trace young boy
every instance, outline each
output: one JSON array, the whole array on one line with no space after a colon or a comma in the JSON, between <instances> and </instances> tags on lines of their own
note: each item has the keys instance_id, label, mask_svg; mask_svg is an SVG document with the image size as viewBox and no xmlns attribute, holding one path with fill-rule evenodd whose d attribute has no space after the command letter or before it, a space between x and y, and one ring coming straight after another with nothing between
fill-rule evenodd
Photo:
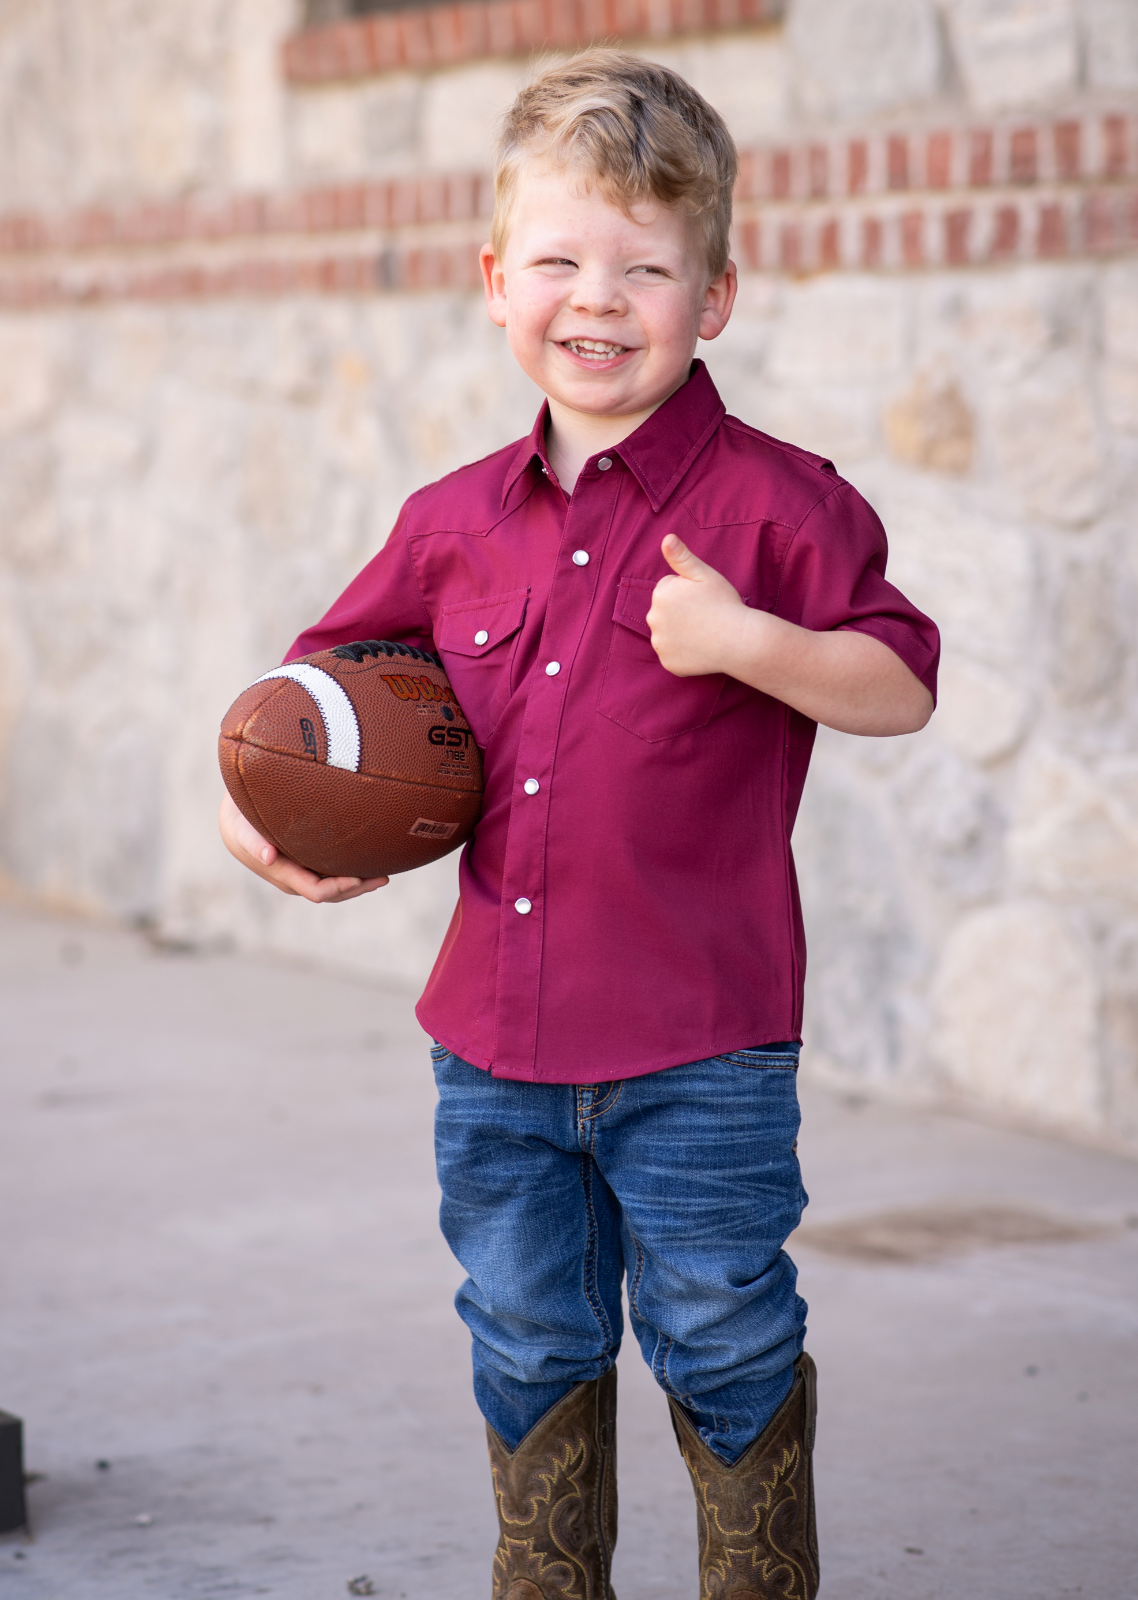
<instances>
[{"instance_id":1,"label":"young boy","mask_svg":"<svg viewBox=\"0 0 1138 1600\"><path fill-rule=\"evenodd\" d=\"M485 809L461 863L461 898L417 1014L434 1039L442 1230L469 1275L456 1303L473 1336L474 1390L486 1420L500 1525L494 1600L607 1600L616 1523L614 1402L624 1276L635 1337L664 1392L696 1493L703 1600L809 1600L819 1582L810 1463L816 1401L794 1266L782 1248L805 1203L795 1151L804 943L789 842L817 723L875 737L918 730L932 713L938 645L935 627L885 581L886 538L873 512L828 463L729 419L694 348L727 325L737 287L727 250L736 154L723 120L676 74L625 54L593 50L540 75L507 113L499 153L493 241L481 251L488 311L547 400L529 437L412 495L385 547L288 657L374 636L438 651L485 757ZM386 880L320 879L278 856L226 801L222 833L236 857L283 890L323 902L348 899Z\"/></svg>"}]
</instances>

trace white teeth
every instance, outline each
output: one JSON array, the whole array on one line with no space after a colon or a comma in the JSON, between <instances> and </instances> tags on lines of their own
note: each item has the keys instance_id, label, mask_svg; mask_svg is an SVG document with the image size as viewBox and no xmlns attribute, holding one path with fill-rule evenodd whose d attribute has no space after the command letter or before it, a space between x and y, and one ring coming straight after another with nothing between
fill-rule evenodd
<instances>
[{"instance_id":1,"label":"white teeth","mask_svg":"<svg viewBox=\"0 0 1138 1600\"><path fill-rule=\"evenodd\" d=\"M623 353L625 347L618 344L605 343L588 339L572 339L564 342L572 351L582 357L598 360L609 359L618 354Z\"/></svg>"}]
</instances>

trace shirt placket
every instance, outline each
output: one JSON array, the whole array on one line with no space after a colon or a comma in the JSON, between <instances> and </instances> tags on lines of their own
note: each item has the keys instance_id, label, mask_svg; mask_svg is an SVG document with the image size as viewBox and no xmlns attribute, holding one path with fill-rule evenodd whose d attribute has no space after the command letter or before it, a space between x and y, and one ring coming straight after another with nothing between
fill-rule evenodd
<instances>
[{"instance_id":1,"label":"shirt placket","mask_svg":"<svg viewBox=\"0 0 1138 1600\"><path fill-rule=\"evenodd\" d=\"M576 661L599 587L603 556L624 476L623 468L609 456L585 467L568 504L536 662L532 670L515 767L503 874L493 1071L505 1077L534 1078L546 917L551 913L546 894L546 850L549 816L556 789L556 756L563 720L570 713Z\"/></svg>"}]
</instances>

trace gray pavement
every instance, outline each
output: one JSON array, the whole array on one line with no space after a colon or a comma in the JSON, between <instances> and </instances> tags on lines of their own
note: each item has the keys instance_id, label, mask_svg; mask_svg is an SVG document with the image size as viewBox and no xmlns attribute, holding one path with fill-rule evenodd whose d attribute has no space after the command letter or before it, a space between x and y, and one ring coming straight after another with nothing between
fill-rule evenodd
<instances>
[{"instance_id":1,"label":"gray pavement","mask_svg":"<svg viewBox=\"0 0 1138 1600\"><path fill-rule=\"evenodd\" d=\"M0 1591L6 1600L172 1600L254 1595L326 1600L354 1591L410 1600L486 1600L494 1524L479 1420L469 1396L467 1342L449 1302L460 1275L436 1232L429 1068L407 994L262 961L161 952L138 935L0 907L0 1405L25 1417L34 1536L0 1539ZM954 1118L835 1097L804 1086L803 1162L813 1202L795 1244L822 1392L817 1464L825 1600L1047 1600L1068 1595L1134 1600L1138 1583L1138 1165L1119 1157ZM621 1600L695 1600L693 1504L661 1399L630 1342L621 1361L622 1530L615 1577Z\"/></svg>"}]
</instances>

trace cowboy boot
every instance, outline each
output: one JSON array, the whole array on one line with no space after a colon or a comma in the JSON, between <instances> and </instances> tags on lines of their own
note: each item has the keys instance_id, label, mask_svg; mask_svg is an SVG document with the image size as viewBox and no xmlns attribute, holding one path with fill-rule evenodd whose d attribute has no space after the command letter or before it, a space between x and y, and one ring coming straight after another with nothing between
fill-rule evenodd
<instances>
[{"instance_id":1,"label":"cowboy boot","mask_svg":"<svg viewBox=\"0 0 1138 1600\"><path fill-rule=\"evenodd\" d=\"M609 1583L617 1526L615 1425L616 1415L616 1372L614 1368L599 1378L578 1384L540 1419L512 1452L492 1427L486 1426L500 1531L493 1569L493 1600L616 1600Z\"/></svg>"},{"instance_id":2,"label":"cowboy boot","mask_svg":"<svg viewBox=\"0 0 1138 1600\"><path fill-rule=\"evenodd\" d=\"M700 1600L815 1600L819 1577L812 1466L816 1408L816 1371L812 1360L805 1352L797 1358L791 1391L766 1428L734 1465L729 1465L705 1445L683 1407L670 1399L673 1425L696 1494L700 1571Z\"/></svg>"}]
</instances>

